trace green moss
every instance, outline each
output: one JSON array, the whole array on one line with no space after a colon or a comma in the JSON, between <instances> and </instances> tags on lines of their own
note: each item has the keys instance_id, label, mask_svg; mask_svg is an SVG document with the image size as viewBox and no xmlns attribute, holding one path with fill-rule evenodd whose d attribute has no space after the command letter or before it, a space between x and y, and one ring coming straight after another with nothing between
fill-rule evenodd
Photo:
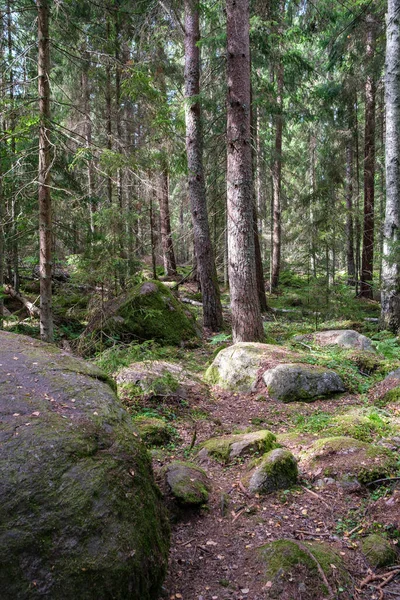
<instances>
[{"instance_id":1,"label":"green moss","mask_svg":"<svg viewBox=\"0 0 400 600\"><path fill-rule=\"evenodd\" d=\"M165 469L166 478L172 494L182 505L199 505L207 503L211 487L207 475L204 470L192 463L179 461L175 461L168 465Z\"/></svg>"},{"instance_id":2,"label":"green moss","mask_svg":"<svg viewBox=\"0 0 400 600\"><path fill-rule=\"evenodd\" d=\"M382 536L377 534L372 534L363 539L361 544L362 550L371 566L377 568L393 565L396 561L398 556L394 548L390 542Z\"/></svg>"},{"instance_id":3,"label":"green moss","mask_svg":"<svg viewBox=\"0 0 400 600\"><path fill-rule=\"evenodd\" d=\"M374 409L367 411L356 409L344 414L334 417L330 422L325 429L330 435L339 436L346 436L366 442L371 442L376 437L381 437L392 433L392 428L385 418Z\"/></svg>"},{"instance_id":4,"label":"green moss","mask_svg":"<svg viewBox=\"0 0 400 600\"><path fill-rule=\"evenodd\" d=\"M266 453L262 458L258 466L248 479L249 490L253 492L270 493L280 489L287 489L297 482L298 473L297 462L292 453L285 449L279 448Z\"/></svg>"},{"instance_id":5,"label":"green moss","mask_svg":"<svg viewBox=\"0 0 400 600\"><path fill-rule=\"evenodd\" d=\"M134 418L133 422L139 431L142 439L147 446L162 446L169 443L174 436L176 436L176 430L162 419L142 415Z\"/></svg>"},{"instance_id":6,"label":"green moss","mask_svg":"<svg viewBox=\"0 0 400 600\"><path fill-rule=\"evenodd\" d=\"M227 463L232 459L239 457L258 453L263 454L273 448L275 443L276 438L274 434L267 430L261 430L261 431L250 433L225 436L210 439L200 445L200 449L205 449L207 453L223 463Z\"/></svg>"},{"instance_id":7,"label":"green moss","mask_svg":"<svg viewBox=\"0 0 400 600\"><path fill-rule=\"evenodd\" d=\"M307 598L319 600L327 595L329 591L320 575L317 564L318 562L331 586L335 589L337 583L345 588L349 583L349 578L344 568L342 560L339 555L326 544L302 541L301 545L293 540L278 540L262 547L259 551L261 558L265 564L264 579L272 583L268 597L273 598L287 597L287 591L292 598L297 597L298 587L300 583L306 586L307 592ZM307 551L303 550L302 546L306 547Z\"/></svg>"},{"instance_id":8,"label":"green moss","mask_svg":"<svg viewBox=\"0 0 400 600\"><path fill-rule=\"evenodd\" d=\"M386 393L383 400L384 400L385 404L393 403L397 403L400 402L400 386L399 386L392 389L387 392Z\"/></svg>"}]
</instances>

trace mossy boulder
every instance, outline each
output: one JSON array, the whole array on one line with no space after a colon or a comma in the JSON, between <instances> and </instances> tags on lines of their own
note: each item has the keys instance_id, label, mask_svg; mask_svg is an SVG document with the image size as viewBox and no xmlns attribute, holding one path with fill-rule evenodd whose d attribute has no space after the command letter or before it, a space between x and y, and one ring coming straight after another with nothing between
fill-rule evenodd
<instances>
[{"instance_id":1,"label":"mossy boulder","mask_svg":"<svg viewBox=\"0 0 400 600\"><path fill-rule=\"evenodd\" d=\"M338 553L327 544L318 542L299 542L295 540L286 539L270 542L258 550L263 566L263 577L267 583L264 587L265 592L263 598L269 599L292 598L302 598L302 600L319 600L330 597L339 597L339 588L341 588L340 598L351 598L351 589L350 578ZM324 572L326 582L321 575L320 568ZM330 589L325 585L327 580Z\"/></svg>"},{"instance_id":2,"label":"mossy boulder","mask_svg":"<svg viewBox=\"0 0 400 600\"><path fill-rule=\"evenodd\" d=\"M139 416L134 418L133 422L139 432L142 439L147 446L162 446L169 443L174 436L174 428L162 419L153 417L143 416Z\"/></svg>"},{"instance_id":3,"label":"mossy boulder","mask_svg":"<svg viewBox=\"0 0 400 600\"><path fill-rule=\"evenodd\" d=\"M330 436L346 436L366 442L371 442L376 437L380 437L391 432L390 420L383 412L376 409L364 409L356 408L344 413L336 416L332 418L327 429Z\"/></svg>"},{"instance_id":4,"label":"mossy boulder","mask_svg":"<svg viewBox=\"0 0 400 600\"><path fill-rule=\"evenodd\" d=\"M274 399L289 402L303 401L308 402L340 392L346 391L344 385L340 377L335 372L319 368L297 364L282 364L263 372L263 379L269 394Z\"/></svg>"},{"instance_id":5,"label":"mossy boulder","mask_svg":"<svg viewBox=\"0 0 400 600\"><path fill-rule=\"evenodd\" d=\"M261 430L255 432L236 434L212 438L201 444L199 455L200 459L204 459L210 456L222 462L226 463L237 458L247 456L251 456L263 454L271 450L275 445L276 436L267 430Z\"/></svg>"},{"instance_id":6,"label":"mossy boulder","mask_svg":"<svg viewBox=\"0 0 400 600\"><path fill-rule=\"evenodd\" d=\"M205 471L194 464L188 462L174 461L165 468L165 474L166 480L172 495L181 505L194 506L205 504L208 500L209 494L211 490L211 483Z\"/></svg>"},{"instance_id":7,"label":"mossy boulder","mask_svg":"<svg viewBox=\"0 0 400 600\"><path fill-rule=\"evenodd\" d=\"M190 373L178 364L170 362L158 360L147 360L145 361L132 363L129 367L124 368L119 371L116 377L117 383L120 389L130 390L136 395L174 397L186 399L193 395L207 395L207 387L194 374Z\"/></svg>"},{"instance_id":8,"label":"mossy boulder","mask_svg":"<svg viewBox=\"0 0 400 600\"><path fill-rule=\"evenodd\" d=\"M148 600L157 598L166 569L169 543L169 527L159 491L154 483L150 459L129 416L98 369L51 346L23 336L0 332L0 387L1 407L0 430L0 586L2 597L25 600L40 598L55 600L86 600L140 598Z\"/></svg>"},{"instance_id":9,"label":"mossy boulder","mask_svg":"<svg viewBox=\"0 0 400 600\"><path fill-rule=\"evenodd\" d=\"M207 370L205 374L205 380L214 385L218 385L226 389L243 392L250 392L254 390L257 383L259 370L263 362L272 358L275 363L281 360L286 360L293 355L287 350L281 347L268 344L245 342L240 342L222 350L218 353L210 367Z\"/></svg>"},{"instance_id":10,"label":"mossy boulder","mask_svg":"<svg viewBox=\"0 0 400 600\"><path fill-rule=\"evenodd\" d=\"M378 534L371 534L362 540L361 547L364 554L367 560L373 568L378 568L392 565L396 562L399 556L392 544L384 537Z\"/></svg>"},{"instance_id":11,"label":"mossy boulder","mask_svg":"<svg viewBox=\"0 0 400 600\"><path fill-rule=\"evenodd\" d=\"M317 332L310 334L294 337L298 341L307 341L322 347L330 345L336 345L343 348L359 350L369 352L375 352L375 349L370 339L354 330L349 329L347 330L330 330Z\"/></svg>"},{"instance_id":12,"label":"mossy boulder","mask_svg":"<svg viewBox=\"0 0 400 600\"><path fill-rule=\"evenodd\" d=\"M386 449L352 438L340 436L318 439L300 454L301 465L310 476L316 477L323 476L332 477L337 480L349 482L355 480L362 484L368 483L380 478L389 476L396 468L396 459L393 453Z\"/></svg>"},{"instance_id":13,"label":"mossy boulder","mask_svg":"<svg viewBox=\"0 0 400 600\"><path fill-rule=\"evenodd\" d=\"M248 477L246 481L249 491L265 494L271 493L280 489L287 489L296 484L298 475L297 461L291 452L286 449L281 448L277 448L265 454L256 467Z\"/></svg>"},{"instance_id":14,"label":"mossy boulder","mask_svg":"<svg viewBox=\"0 0 400 600\"><path fill-rule=\"evenodd\" d=\"M167 345L179 345L184 342L198 338L199 334L194 315L179 301L167 287L158 281L148 281L138 285L126 293L108 302L90 318L79 347L82 352L90 352L91 349L96 348L101 340L107 346L107 339L114 338L128 342L134 340L154 340Z\"/></svg>"}]
</instances>

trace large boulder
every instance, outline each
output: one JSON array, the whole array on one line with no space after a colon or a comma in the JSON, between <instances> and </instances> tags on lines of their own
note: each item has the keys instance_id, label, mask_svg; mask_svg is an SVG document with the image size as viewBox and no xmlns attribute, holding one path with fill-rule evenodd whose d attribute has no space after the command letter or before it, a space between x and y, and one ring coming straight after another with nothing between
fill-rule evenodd
<instances>
[{"instance_id":1,"label":"large boulder","mask_svg":"<svg viewBox=\"0 0 400 600\"><path fill-rule=\"evenodd\" d=\"M363 553L373 568L379 568L393 565L397 560L399 556L391 542L381 535L377 534L371 534L362 540L361 546Z\"/></svg>"},{"instance_id":2,"label":"large boulder","mask_svg":"<svg viewBox=\"0 0 400 600\"><path fill-rule=\"evenodd\" d=\"M158 281L148 281L138 285L126 293L110 301L92 316L83 335L79 348L81 352L87 352L96 347L96 343L105 333L104 340L105 345L110 337L125 341L140 340L153 340L171 345L178 345L183 342L191 340L199 336L194 315L179 301L167 287Z\"/></svg>"},{"instance_id":3,"label":"large boulder","mask_svg":"<svg viewBox=\"0 0 400 600\"><path fill-rule=\"evenodd\" d=\"M298 364L283 364L267 370L263 374L263 379L269 394L272 398L286 402L305 401L310 401L337 393L345 391L344 385L340 377L335 372L319 368Z\"/></svg>"},{"instance_id":4,"label":"large boulder","mask_svg":"<svg viewBox=\"0 0 400 600\"><path fill-rule=\"evenodd\" d=\"M156 360L147 360L140 362L136 362L120 370L116 377L117 384L120 386L121 391L127 390L129 392L147 396L175 397L181 399L187 399L195 395L207 395L207 387L194 374L190 373L178 364L166 361Z\"/></svg>"},{"instance_id":5,"label":"large boulder","mask_svg":"<svg viewBox=\"0 0 400 600\"><path fill-rule=\"evenodd\" d=\"M328 330L295 337L296 341L308 341L318 346L336 345L343 348L359 350L369 352L375 352L375 349L370 339L354 330Z\"/></svg>"},{"instance_id":6,"label":"large boulder","mask_svg":"<svg viewBox=\"0 0 400 600\"><path fill-rule=\"evenodd\" d=\"M0 332L0 395L1 399L0 440L0 585L2 597L17 600L44 598L55 600L156 599L166 570L169 541L169 528L159 492L154 483L150 459L130 419L102 374L98 369L51 346L23 336Z\"/></svg>"},{"instance_id":7,"label":"large boulder","mask_svg":"<svg viewBox=\"0 0 400 600\"><path fill-rule=\"evenodd\" d=\"M224 388L242 392L249 392L254 391L258 380L258 376L260 368L265 361L272 360L273 364L285 359L294 357L292 353L282 347L266 344L247 342L241 342L233 345L220 351L205 374L205 379L210 383Z\"/></svg>"},{"instance_id":8,"label":"large boulder","mask_svg":"<svg viewBox=\"0 0 400 600\"><path fill-rule=\"evenodd\" d=\"M333 478L341 482L351 482L368 483L391 475L396 469L396 458L394 454L385 448L377 446L355 439L343 436L318 439L300 454L301 467L306 471L309 476L316 478L322 475Z\"/></svg>"}]
</instances>

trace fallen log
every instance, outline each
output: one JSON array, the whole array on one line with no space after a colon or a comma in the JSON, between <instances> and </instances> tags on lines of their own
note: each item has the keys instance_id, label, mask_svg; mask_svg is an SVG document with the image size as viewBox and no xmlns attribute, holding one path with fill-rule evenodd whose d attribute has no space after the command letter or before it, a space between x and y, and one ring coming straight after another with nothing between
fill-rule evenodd
<instances>
[{"instance_id":1,"label":"fallen log","mask_svg":"<svg viewBox=\"0 0 400 600\"><path fill-rule=\"evenodd\" d=\"M18 292L10 285L6 285L4 288L5 295L6 294L19 301L28 311L31 316L40 317L40 309L32 302Z\"/></svg>"}]
</instances>

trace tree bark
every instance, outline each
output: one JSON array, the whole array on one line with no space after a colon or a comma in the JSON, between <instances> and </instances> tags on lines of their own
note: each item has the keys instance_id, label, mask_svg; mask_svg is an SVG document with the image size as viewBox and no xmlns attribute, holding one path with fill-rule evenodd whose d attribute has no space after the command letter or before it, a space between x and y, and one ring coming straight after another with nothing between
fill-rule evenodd
<instances>
[{"instance_id":1,"label":"tree bark","mask_svg":"<svg viewBox=\"0 0 400 600\"><path fill-rule=\"evenodd\" d=\"M366 54L369 65L369 73L367 77L365 88L365 127L364 150L364 220L363 241L360 296L366 298L373 298L373 270L374 248L374 187L375 165L375 106L376 86L373 71L372 58L373 60L375 49L375 24L372 15L368 15L367 18L368 29L367 34L367 47Z\"/></svg>"},{"instance_id":2,"label":"tree bark","mask_svg":"<svg viewBox=\"0 0 400 600\"><path fill-rule=\"evenodd\" d=\"M51 157L50 152L50 86L49 82L50 70L49 10L48 0L37 0L38 20L38 84L40 125L39 130L39 173L38 177L39 187L39 247L40 257L39 261L40 273L40 334L43 341L53 342L52 289L52 224L50 182Z\"/></svg>"},{"instance_id":3,"label":"tree bark","mask_svg":"<svg viewBox=\"0 0 400 600\"><path fill-rule=\"evenodd\" d=\"M7 39L8 47L9 73L9 87L10 117L9 125L11 136L10 145L12 165L14 168L16 155L15 130L14 82L14 71L12 67L13 61L12 23L10 0L7 0ZM15 174L13 173L10 192L11 200L11 262L13 273L13 280L14 288L18 291L20 286L19 265L18 228L17 224L18 214L18 204L17 197L15 193L14 184Z\"/></svg>"},{"instance_id":4,"label":"tree bark","mask_svg":"<svg viewBox=\"0 0 400 600\"><path fill-rule=\"evenodd\" d=\"M159 198L160 220L160 228L164 266L165 274L169 276L177 274L176 262L172 238L169 203L169 178L168 161L166 157L163 157L161 163L160 185Z\"/></svg>"},{"instance_id":5,"label":"tree bark","mask_svg":"<svg viewBox=\"0 0 400 600\"><path fill-rule=\"evenodd\" d=\"M85 145L89 155L92 152L92 123L90 111L90 89L89 80L90 56L88 52L84 51L83 53L84 61L81 79L82 93L84 107L85 123L84 129L85 141ZM94 214L96 211L96 205L94 201L94 171L92 158L90 155L87 158L87 183L90 223L90 230L92 239L95 233L94 218Z\"/></svg>"},{"instance_id":6,"label":"tree bark","mask_svg":"<svg viewBox=\"0 0 400 600\"><path fill-rule=\"evenodd\" d=\"M346 245L348 284L352 286L355 284L355 269L354 246L354 234L353 211L353 132L352 119L353 107L350 106L349 120L350 119L348 136L346 142L346 189L345 193L346 201Z\"/></svg>"},{"instance_id":7,"label":"tree bark","mask_svg":"<svg viewBox=\"0 0 400 600\"><path fill-rule=\"evenodd\" d=\"M277 67L277 100L276 104L277 108L275 136L275 146L273 163L272 168L273 192L272 211L272 245L271 268L271 290L275 290L279 284L279 280L281 257L281 184L282 162L282 143L283 121L282 108L283 110L283 97L284 69L281 57L279 57L279 61ZM280 2L280 19L283 19L284 7L284 2ZM278 29L278 35L282 35L282 25Z\"/></svg>"},{"instance_id":8,"label":"tree bark","mask_svg":"<svg viewBox=\"0 0 400 600\"><path fill-rule=\"evenodd\" d=\"M400 272L399 249L400 201L400 0L388 0L385 81L386 133L385 167L386 171L386 208L384 228L383 258L382 271L382 297L381 326L398 334L400 327Z\"/></svg>"},{"instance_id":9,"label":"tree bark","mask_svg":"<svg viewBox=\"0 0 400 600\"><path fill-rule=\"evenodd\" d=\"M253 220L253 193L250 119L250 63L249 40L249 0L226 0L227 22L227 177L228 245L229 272L232 318L232 333L234 342L249 341L263 341L264 334L257 290Z\"/></svg>"},{"instance_id":10,"label":"tree bark","mask_svg":"<svg viewBox=\"0 0 400 600\"><path fill-rule=\"evenodd\" d=\"M200 88L200 51L199 47L200 35L198 4L197 0L185 0L185 87L186 109L186 148L188 167L188 186L193 228L194 243L197 262L197 271L201 287L203 310L203 321L204 327L216 332L221 329L223 322L221 302L214 257L210 234L207 209L203 162L203 143L201 110L199 98Z\"/></svg>"}]
</instances>

